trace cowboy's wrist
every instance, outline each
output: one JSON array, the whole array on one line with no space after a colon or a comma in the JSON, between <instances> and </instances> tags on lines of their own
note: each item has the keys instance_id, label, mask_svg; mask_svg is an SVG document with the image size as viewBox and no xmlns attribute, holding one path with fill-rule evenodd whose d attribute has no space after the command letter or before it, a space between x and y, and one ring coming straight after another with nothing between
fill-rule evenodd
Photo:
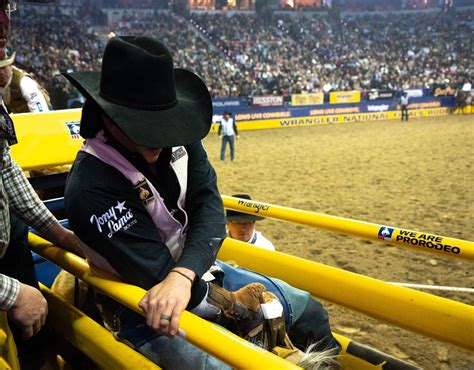
<instances>
[{"instance_id":1,"label":"cowboy's wrist","mask_svg":"<svg viewBox=\"0 0 474 370\"><path fill-rule=\"evenodd\" d=\"M186 268L180 267L174 267L170 272L170 273L174 273L176 275L181 275L182 277L186 279L193 285L196 278L196 274L191 270Z\"/></svg>"}]
</instances>

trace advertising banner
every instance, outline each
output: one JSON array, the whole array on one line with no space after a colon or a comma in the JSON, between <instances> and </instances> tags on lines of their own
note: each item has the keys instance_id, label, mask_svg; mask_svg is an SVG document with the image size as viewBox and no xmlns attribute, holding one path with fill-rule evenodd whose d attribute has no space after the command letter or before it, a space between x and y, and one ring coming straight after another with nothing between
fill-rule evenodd
<instances>
[{"instance_id":1,"label":"advertising banner","mask_svg":"<svg viewBox=\"0 0 474 370\"><path fill-rule=\"evenodd\" d=\"M374 90L376 89L368 91L367 95L367 99L371 101L376 100L378 100L393 99L395 95L395 92L391 90Z\"/></svg>"},{"instance_id":2,"label":"advertising banner","mask_svg":"<svg viewBox=\"0 0 474 370\"><path fill-rule=\"evenodd\" d=\"M295 94L291 95L291 105L294 106L316 105L320 105L324 104L324 93L320 92L322 93L300 94Z\"/></svg>"},{"instance_id":3,"label":"advertising banner","mask_svg":"<svg viewBox=\"0 0 474 370\"><path fill-rule=\"evenodd\" d=\"M283 97L281 96L254 96L252 99L252 105L258 107L283 106L284 102Z\"/></svg>"},{"instance_id":4,"label":"advertising banner","mask_svg":"<svg viewBox=\"0 0 474 370\"><path fill-rule=\"evenodd\" d=\"M403 91L406 92L408 97L413 98L419 98L424 96L424 94L423 89L409 89Z\"/></svg>"},{"instance_id":5,"label":"advertising banner","mask_svg":"<svg viewBox=\"0 0 474 370\"><path fill-rule=\"evenodd\" d=\"M445 87L436 87L433 94L435 97L442 96L451 95L455 95L455 89L454 89L449 86Z\"/></svg>"},{"instance_id":6,"label":"advertising banner","mask_svg":"<svg viewBox=\"0 0 474 370\"><path fill-rule=\"evenodd\" d=\"M277 107L244 107L233 111L233 117L238 125L239 129L247 130L264 129L272 128L326 124L336 124L350 122L357 122L393 119L400 119L400 109L398 99L394 98L390 100L366 101L356 104L352 103L335 105L328 103L321 105ZM409 115L413 118L445 115L455 103L455 98L450 95L435 98L431 97L410 98ZM215 112L213 122L219 122L221 118L220 114ZM212 131L217 131L218 125L213 125Z\"/></svg>"},{"instance_id":7,"label":"advertising banner","mask_svg":"<svg viewBox=\"0 0 474 370\"><path fill-rule=\"evenodd\" d=\"M212 100L213 108L215 109L232 110L230 109L236 108L240 108L244 107L245 103L243 98L215 98Z\"/></svg>"},{"instance_id":8,"label":"advertising banner","mask_svg":"<svg viewBox=\"0 0 474 370\"><path fill-rule=\"evenodd\" d=\"M330 92L330 102L331 104L352 103L359 103L361 100L361 95L360 91L336 91L334 92Z\"/></svg>"}]
</instances>

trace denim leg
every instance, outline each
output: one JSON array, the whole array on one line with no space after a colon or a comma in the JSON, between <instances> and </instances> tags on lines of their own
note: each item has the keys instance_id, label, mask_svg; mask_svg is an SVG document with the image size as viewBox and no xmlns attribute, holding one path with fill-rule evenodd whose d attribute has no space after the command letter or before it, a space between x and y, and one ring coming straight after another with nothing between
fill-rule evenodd
<instances>
[{"instance_id":1,"label":"denim leg","mask_svg":"<svg viewBox=\"0 0 474 370\"><path fill-rule=\"evenodd\" d=\"M221 148L221 157L220 155L221 160L224 160L225 158L225 152L227 144L227 138L224 134L222 137Z\"/></svg>"},{"instance_id":2,"label":"denim leg","mask_svg":"<svg viewBox=\"0 0 474 370\"><path fill-rule=\"evenodd\" d=\"M180 337L176 337L172 339L162 336L160 336L149 342L147 342L136 349L145 356L165 369L182 370L231 370L230 366L213 357L200 349L189 343L184 339Z\"/></svg>"},{"instance_id":3,"label":"denim leg","mask_svg":"<svg viewBox=\"0 0 474 370\"><path fill-rule=\"evenodd\" d=\"M278 279L268 277L260 273L240 268L236 268L217 259L216 265L220 267L224 274L222 280L222 284L224 288L231 291L235 291L248 284L255 282L261 283L266 286L267 290L275 294L279 299L283 306L286 325L290 327L294 322L298 320L303 313L310 298L309 293L291 286L285 282Z\"/></svg>"},{"instance_id":4,"label":"denim leg","mask_svg":"<svg viewBox=\"0 0 474 370\"><path fill-rule=\"evenodd\" d=\"M264 284L268 290L275 294L283 305L285 320L287 327L287 331L291 338L299 348L303 350L310 344L317 343L316 349L320 350L332 348L336 348L340 349L340 345L333 337L330 327L327 313L322 305L311 297L308 292L296 288L279 279L268 277L262 274L241 268L236 268L218 260L215 263L221 268L224 273L223 282L223 287L231 291L237 290L243 286L253 282L258 282Z\"/></svg>"},{"instance_id":5,"label":"denim leg","mask_svg":"<svg viewBox=\"0 0 474 370\"><path fill-rule=\"evenodd\" d=\"M230 153L231 162L232 161L234 160L234 136L229 136Z\"/></svg>"},{"instance_id":6,"label":"denim leg","mask_svg":"<svg viewBox=\"0 0 474 370\"><path fill-rule=\"evenodd\" d=\"M199 370L231 370L229 366L195 346L189 343L184 339L180 337L176 337L172 339L160 335L147 326L144 318L129 309L124 309L120 315L121 330L114 336L119 340L125 343L136 350L155 363L165 369L182 370L194 369Z\"/></svg>"}]
</instances>

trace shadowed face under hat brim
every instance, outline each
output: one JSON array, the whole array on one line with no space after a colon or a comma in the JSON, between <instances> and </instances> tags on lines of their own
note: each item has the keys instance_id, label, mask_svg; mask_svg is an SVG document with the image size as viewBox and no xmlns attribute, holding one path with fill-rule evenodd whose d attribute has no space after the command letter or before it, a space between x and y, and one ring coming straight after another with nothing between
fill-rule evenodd
<instances>
[{"instance_id":1,"label":"shadowed face under hat brim","mask_svg":"<svg viewBox=\"0 0 474 370\"><path fill-rule=\"evenodd\" d=\"M87 98L94 100L114 122L119 127L126 133L133 142L139 145L151 148L160 148L184 145L203 139L209 132L212 121L212 101L206 85L198 76L187 70L174 68L177 102L173 107L161 110L147 110L128 107L110 102L100 96L100 88L101 72L78 72L63 75ZM144 85L148 81L143 81Z\"/></svg>"}]
</instances>

